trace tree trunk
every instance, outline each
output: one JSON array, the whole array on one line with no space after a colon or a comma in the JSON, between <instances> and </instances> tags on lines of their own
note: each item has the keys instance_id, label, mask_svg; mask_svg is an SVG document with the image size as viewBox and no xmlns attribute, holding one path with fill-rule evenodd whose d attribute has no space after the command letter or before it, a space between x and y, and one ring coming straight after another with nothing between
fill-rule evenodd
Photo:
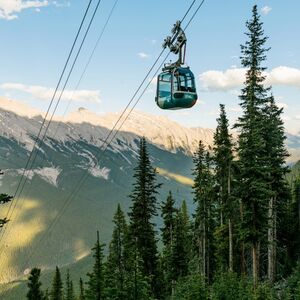
<instances>
[{"instance_id":1,"label":"tree trunk","mask_svg":"<svg viewBox=\"0 0 300 300\"><path fill-rule=\"evenodd\" d=\"M203 258L202 256L203 264L203 276L206 277L206 226L204 222L203 238Z\"/></svg>"},{"instance_id":2,"label":"tree trunk","mask_svg":"<svg viewBox=\"0 0 300 300\"><path fill-rule=\"evenodd\" d=\"M232 231L231 214L231 206L229 209L230 213L229 214L230 216L228 220L228 225L229 243L229 271L232 272L233 270L233 242ZM228 201L230 202L231 187L231 169L229 166L228 179L228 187L227 185L228 191ZM229 202L229 206L230 204Z\"/></svg>"},{"instance_id":3,"label":"tree trunk","mask_svg":"<svg viewBox=\"0 0 300 300\"><path fill-rule=\"evenodd\" d=\"M232 225L230 217L228 221L229 238L229 271L232 272L233 270L233 249L232 232Z\"/></svg>"},{"instance_id":4,"label":"tree trunk","mask_svg":"<svg viewBox=\"0 0 300 300\"><path fill-rule=\"evenodd\" d=\"M255 289L257 287L258 279L258 267L259 263L258 254L258 244L257 242L253 242L252 247L252 267L253 285Z\"/></svg>"},{"instance_id":5,"label":"tree trunk","mask_svg":"<svg viewBox=\"0 0 300 300\"><path fill-rule=\"evenodd\" d=\"M241 243L241 273L244 277L246 273L246 269L245 252L245 244L243 240ZM241 221L243 221L243 205L241 200L240 202L240 213Z\"/></svg>"},{"instance_id":6,"label":"tree trunk","mask_svg":"<svg viewBox=\"0 0 300 300\"><path fill-rule=\"evenodd\" d=\"M268 278L269 282L273 283L275 279L275 271L276 241L276 219L275 204L275 200L272 196L269 200L268 211Z\"/></svg>"}]
</instances>

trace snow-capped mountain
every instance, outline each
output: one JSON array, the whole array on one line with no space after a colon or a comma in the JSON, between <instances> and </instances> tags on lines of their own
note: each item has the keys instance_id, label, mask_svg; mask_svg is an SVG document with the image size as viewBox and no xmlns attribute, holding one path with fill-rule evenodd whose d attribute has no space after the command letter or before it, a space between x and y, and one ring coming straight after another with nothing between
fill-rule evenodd
<instances>
[{"instance_id":1,"label":"snow-capped mountain","mask_svg":"<svg viewBox=\"0 0 300 300\"><path fill-rule=\"evenodd\" d=\"M100 228L102 241L109 242L112 226L111 220L118 202L126 212L130 206L129 194L131 189L133 171L136 161L139 138L144 135L149 143L149 150L153 164L159 171L159 181L164 184L158 197L158 204L166 198L168 191L172 191L177 201L187 200L189 206L193 206L191 187L192 155L200 139L207 145L212 145L214 131L210 129L194 128L187 128L165 117L159 117L135 111L129 116L119 132L115 132L124 121L124 116L114 129L114 124L120 118L120 114L114 113L99 115L82 108L63 118L55 118L51 123L44 142L39 145L35 162L27 176L27 181L21 196L17 198L17 205L3 240L0 244L0 259L2 267L0 282L12 280L32 266L39 266L45 268L71 263L85 256L94 242L93 232ZM43 121L43 116L37 111L22 105L17 105L14 101L0 98L0 152L0 167L5 173L0 179L1 192L14 194L37 135ZM300 151L300 137L288 135L287 145L293 150L293 159ZM85 180L78 193L72 193L84 176ZM102 152L106 147L105 139L109 144L106 153ZM1 206L1 216L7 213ZM50 225L60 215L54 226Z\"/></svg>"}]
</instances>

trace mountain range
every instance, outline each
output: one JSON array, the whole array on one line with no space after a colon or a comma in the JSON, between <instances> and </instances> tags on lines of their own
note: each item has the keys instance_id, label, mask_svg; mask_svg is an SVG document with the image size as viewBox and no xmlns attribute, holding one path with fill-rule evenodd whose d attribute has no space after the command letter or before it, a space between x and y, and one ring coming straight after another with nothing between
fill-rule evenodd
<instances>
[{"instance_id":1,"label":"mountain range","mask_svg":"<svg viewBox=\"0 0 300 300\"><path fill-rule=\"evenodd\" d=\"M165 117L155 116L136 111L132 112L118 133L114 127L115 122L121 117L120 125L124 119L119 113L100 115L81 108L62 119L58 118L53 120L42 144L37 147L37 156L32 170L27 174L28 178L21 195L15 199L16 208L0 242L0 282L5 283L24 276L32 266L38 266L46 270L54 267L71 264L86 257L95 240L95 232L99 228L102 242L109 243L112 227L111 219L118 203L127 212L130 206L129 194L131 190L133 169L137 161L137 153L140 137L145 136L149 144L149 150L152 162L159 172L158 180L163 184L158 197L158 206L166 198L168 191L172 191L177 201L186 200L190 209L193 205L191 189L192 181L191 173L193 166L192 155L201 139L207 147L213 144L214 129L185 127ZM31 113L21 108L12 111L7 105L8 100L2 99L0 111L0 168L5 173L1 178L1 192L14 194L37 135L44 118L37 112ZM300 136L287 134L287 146L292 155L288 162L296 161L300 156ZM78 192L72 193L78 186L84 176L85 180ZM1 215L5 215L8 205L1 207ZM107 141L109 145L103 144L112 129L112 134ZM159 228L161 220L158 215L156 222ZM111 140L115 133L115 138Z\"/></svg>"}]
</instances>

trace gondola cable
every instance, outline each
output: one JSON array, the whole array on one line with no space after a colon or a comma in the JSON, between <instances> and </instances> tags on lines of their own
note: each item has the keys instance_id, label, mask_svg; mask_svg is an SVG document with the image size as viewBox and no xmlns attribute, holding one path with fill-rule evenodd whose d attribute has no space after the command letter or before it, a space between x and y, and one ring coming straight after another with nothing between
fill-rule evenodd
<instances>
[{"instance_id":1,"label":"gondola cable","mask_svg":"<svg viewBox=\"0 0 300 300\"><path fill-rule=\"evenodd\" d=\"M111 9L109 14L103 27L98 37L94 47L85 66L83 71L77 83L74 91L76 91L77 90L86 71L98 46L101 39L104 33L110 19L117 4L119 0L115 0L114 4ZM54 139L58 132L58 130L62 122L59 122L57 126L54 135L50 138ZM19 211L15 217L14 221L18 220L18 218L20 213ZM31 187L33 186L31 185L27 191L26 195L27 194L28 196ZM10 226L10 232L9 230L6 234L8 236L12 229ZM72 98L72 95L71 98L69 100L68 107L71 102ZM66 109L63 115L63 118L66 113L67 109ZM45 158L42 158L42 162L44 162ZM1 241L1 240L2 236L0 239L0 243ZM19 209L22 210L22 207ZM24 197L25 199L27 198L25 197Z\"/></svg>"},{"instance_id":2,"label":"gondola cable","mask_svg":"<svg viewBox=\"0 0 300 300\"><path fill-rule=\"evenodd\" d=\"M33 156L34 151L37 146L41 145L45 138L55 112L61 99L62 95L64 91L68 80L73 70L73 69L83 45L83 43L86 37L99 6L102 0L99 0L94 11L88 27L85 32L84 39L81 44L74 60L66 81L61 91L53 112L47 125L44 133L42 139L39 139L51 108L61 82L77 41L84 22L91 4L92 0L90 0L88 6L86 10L75 39L73 43L72 47L65 64L58 83L56 87L50 103L35 141L24 169L20 180L15 193L13 197L17 199L11 202L5 218L10 219L15 209L20 198L20 196L28 179L28 176L32 168L37 156L38 151L35 151L35 156ZM5 226L1 233L0 244L2 240L8 226ZM28 165L32 159L31 166ZM16 197L17 193L19 195Z\"/></svg>"},{"instance_id":3,"label":"gondola cable","mask_svg":"<svg viewBox=\"0 0 300 300\"><path fill-rule=\"evenodd\" d=\"M165 47L161 52L159 56L156 60L143 80L138 89L134 94L119 117L105 140L102 145L106 144L106 147L98 154L100 154L95 165L96 166L98 165L101 158L104 154L106 150L127 119L140 100L151 83L151 82L155 77L166 60L170 53L170 51L163 61L157 70L152 78L148 83L138 98L121 124L115 132L109 142L107 142L109 138L125 113L146 80L165 50ZM78 195L80 189L84 183L88 175L89 167L85 172L85 174L81 178L79 182L69 196L64 202L62 207L46 231L41 237L38 241L38 245L39 244L43 243L47 234L49 234L51 230L57 223L63 215L72 200L74 196ZM205 0L202 1L185 27L185 30L189 26L191 22L199 10L202 6ZM28 257L25 263L24 268L28 265L35 251L32 251ZM195 2L194 0L189 9L189 11ZM183 19L184 20L187 14L186 13ZM176 33L175 36L176 39Z\"/></svg>"}]
</instances>

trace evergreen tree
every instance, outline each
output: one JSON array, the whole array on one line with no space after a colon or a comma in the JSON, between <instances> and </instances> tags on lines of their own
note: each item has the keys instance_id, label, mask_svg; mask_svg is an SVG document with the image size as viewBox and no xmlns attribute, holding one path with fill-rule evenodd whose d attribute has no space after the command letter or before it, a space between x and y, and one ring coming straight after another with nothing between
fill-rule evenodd
<instances>
[{"instance_id":1,"label":"evergreen tree","mask_svg":"<svg viewBox=\"0 0 300 300\"><path fill-rule=\"evenodd\" d=\"M0 204L4 204L8 202L12 201L13 197L6 194L2 194L4 193L0 194ZM3 218L5 219L0 219L0 228L2 228L9 220L6 219L8 218ZM4 174L3 173L0 169L0 176Z\"/></svg>"},{"instance_id":2,"label":"evergreen tree","mask_svg":"<svg viewBox=\"0 0 300 300\"><path fill-rule=\"evenodd\" d=\"M41 289L41 285L40 278L41 270L37 268L33 268L30 273L27 286L28 286L29 290L27 294L27 299L32 300L43 300L45 299L43 293Z\"/></svg>"},{"instance_id":3,"label":"evergreen tree","mask_svg":"<svg viewBox=\"0 0 300 300\"><path fill-rule=\"evenodd\" d=\"M181 210L179 210L176 215L175 225L174 230L174 240L172 246L172 269L174 278L177 282L178 278L186 276L188 274L189 256L187 244L188 240L188 234L184 212Z\"/></svg>"},{"instance_id":4,"label":"evergreen tree","mask_svg":"<svg viewBox=\"0 0 300 300\"><path fill-rule=\"evenodd\" d=\"M130 226L129 228L132 241L136 242L138 252L143 264L143 274L147 277L151 279L151 284L153 292L160 294L156 286L157 280L157 275L158 259L154 225L152 218L157 215L156 204L157 200L156 199L157 190L161 185L156 183L156 170L152 167L149 156L145 138L141 138L139 151L138 164L134 170L134 177L135 181L133 185L133 190L130 196L132 202L131 211L129 212L130 222Z\"/></svg>"},{"instance_id":5,"label":"evergreen tree","mask_svg":"<svg viewBox=\"0 0 300 300\"><path fill-rule=\"evenodd\" d=\"M127 233L127 226L124 214L121 208L119 203L113 221L115 224L112 237L112 240L109 246L109 254L107 259L106 268L106 274L105 285L106 293L109 299L125 299L125 288L124 286L126 273L125 270L125 260L124 256L125 240L125 236Z\"/></svg>"},{"instance_id":6,"label":"evergreen tree","mask_svg":"<svg viewBox=\"0 0 300 300\"><path fill-rule=\"evenodd\" d=\"M231 196L232 182L232 163L233 159L232 148L232 138L228 130L228 120L226 114L224 105L220 103L220 115L217 121L218 124L214 136L214 150L215 176L217 187L217 192L219 199L219 232L223 233L225 228L228 233L227 238L224 234L220 234L218 245L218 255L219 267L221 271L225 271L227 267L231 271L233 271L233 217L236 212L236 208L233 204L233 197ZM224 256L226 250L229 255ZM226 241L225 246L223 241Z\"/></svg>"},{"instance_id":7,"label":"evergreen tree","mask_svg":"<svg viewBox=\"0 0 300 300\"><path fill-rule=\"evenodd\" d=\"M137 238L133 239L129 232L125 233L124 244L124 255L125 277L124 287L125 289L125 295L124 299L132 300L145 299L145 300L152 299L151 296L152 293L150 283L150 278L144 275L144 264L139 254L137 243Z\"/></svg>"},{"instance_id":8,"label":"evergreen tree","mask_svg":"<svg viewBox=\"0 0 300 300\"><path fill-rule=\"evenodd\" d=\"M196 259L196 267L198 272L209 281L211 273L212 252L211 249L213 243L212 239L213 227L212 221L213 221L212 209L213 199L213 180L210 168L211 164L211 159L209 154L205 149L201 140L199 146L194 156L194 164L195 166L193 170L194 180L193 190L194 196L194 201L197 205L195 216L194 228L194 248Z\"/></svg>"},{"instance_id":9,"label":"evergreen tree","mask_svg":"<svg viewBox=\"0 0 300 300\"><path fill-rule=\"evenodd\" d=\"M86 300L85 295L84 287L82 278L80 278L79 283L79 296L78 300Z\"/></svg>"},{"instance_id":10,"label":"evergreen tree","mask_svg":"<svg viewBox=\"0 0 300 300\"><path fill-rule=\"evenodd\" d=\"M176 274L174 274L173 257L173 253L174 247L173 249L175 231L176 217L177 210L175 207L175 201L173 198L171 191L170 190L168 196L165 202L163 202L161 209L161 215L163 219L163 228L161 228L163 245L162 267L164 282L165 290L167 294L173 294L173 289L175 284Z\"/></svg>"},{"instance_id":11,"label":"evergreen tree","mask_svg":"<svg viewBox=\"0 0 300 300\"><path fill-rule=\"evenodd\" d=\"M285 140L284 125L281 116L283 109L279 109L276 105L273 96L270 96L263 112L265 115L265 126L264 124L265 132L265 136L264 137L266 145L267 166L269 170L269 187L271 191L271 194L269 198L268 209L268 276L269 282L274 282L276 275L277 237L277 220L278 206L282 206L280 196L286 194L287 184L285 176L288 170L287 166L285 164L285 160L288 155L285 144Z\"/></svg>"},{"instance_id":12,"label":"evergreen tree","mask_svg":"<svg viewBox=\"0 0 300 300\"><path fill-rule=\"evenodd\" d=\"M92 272L87 274L89 278L88 283L87 281L86 299L89 300L100 300L104 299L103 295L104 293L103 288L104 290L103 282L104 284L104 270L103 261L104 257L103 252L104 244L100 244L99 233L99 231L97 231L97 240L93 248L92 249L93 253L94 263Z\"/></svg>"},{"instance_id":13,"label":"evergreen tree","mask_svg":"<svg viewBox=\"0 0 300 300\"><path fill-rule=\"evenodd\" d=\"M243 116L239 118L236 126L239 130L238 151L240 172L239 189L239 194L241 198L243 215L240 228L241 238L244 243L251 245L253 283L256 287L259 276L259 251L261 242L265 239L265 233L267 226L267 216L268 200L270 196L270 188L268 184L268 179L269 169L266 162L266 142L264 138L265 126L263 111L268 98L267 94L269 90L262 85L265 79L263 73L266 67L260 66L266 57L266 51L269 50L263 47L267 39L264 34L257 10L257 6L253 6L252 19L246 23L248 39L245 44L241 46L242 56L241 58L242 66L247 68L245 84L240 96L241 102L240 104L243 110Z\"/></svg>"},{"instance_id":14,"label":"evergreen tree","mask_svg":"<svg viewBox=\"0 0 300 300\"><path fill-rule=\"evenodd\" d=\"M62 283L60 271L58 267L56 265L56 268L52 283L52 287L50 295L50 300L63 300L63 283Z\"/></svg>"},{"instance_id":15,"label":"evergreen tree","mask_svg":"<svg viewBox=\"0 0 300 300\"><path fill-rule=\"evenodd\" d=\"M64 300L75 300L75 298L73 284L72 279L71 281L69 270L67 270L66 278L65 289L65 296Z\"/></svg>"}]
</instances>

